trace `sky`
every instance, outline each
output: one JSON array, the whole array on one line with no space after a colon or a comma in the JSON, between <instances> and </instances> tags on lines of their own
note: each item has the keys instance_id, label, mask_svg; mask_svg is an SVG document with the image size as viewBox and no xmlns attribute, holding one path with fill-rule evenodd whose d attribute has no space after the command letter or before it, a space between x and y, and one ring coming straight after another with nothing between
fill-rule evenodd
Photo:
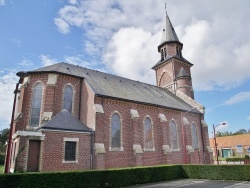
<instances>
[{"instance_id":1,"label":"sky","mask_svg":"<svg viewBox=\"0 0 250 188\"><path fill-rule=\"evenodd\" d=\"M240 129L250 129L250 0L237 1L233 0L145 0L46 0L33 1L0 0L0 130L9 127L13 103L15 85L18 80L16 73L22 70L26 71L60 62L65 62L101 71L156 85L155 73L151 68L161 59L156 47L160 44L163 21L165 14L165 2L167 6L167 12L174 27L179 39L183 44L182 55L194 65L191 69L192 79L195 95L195 99L206 107L205 119L208 125L211 137L212 127L226 121L226 125L217 127L216 130L234 132Z\"/></svg>"}]
</instances>

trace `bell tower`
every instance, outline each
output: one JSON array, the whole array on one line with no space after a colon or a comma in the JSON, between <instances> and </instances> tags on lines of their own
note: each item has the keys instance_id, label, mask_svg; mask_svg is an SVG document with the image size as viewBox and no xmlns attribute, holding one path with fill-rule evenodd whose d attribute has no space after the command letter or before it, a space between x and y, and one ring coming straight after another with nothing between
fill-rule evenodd
<instances>
[{"instance_id":1,"label":"bell tower","mask_svg":"<svg viewBox=\"0 0 250 188\"><path fill-rule=\"evenodd\" d=\"M194 99L194 95L193 91L191 73L190 69L193 65L187 60L183 57L182 52L183 44L179 40L172 24L166 10L166 15L164 19L163 25L162 36L160 44L158 47L158 51L160 54L160 60L152 67L156 72L156 81L158 87L162 87L168 89L174 93L180 91L189 97Z\"/></svg>"}]
</instances>

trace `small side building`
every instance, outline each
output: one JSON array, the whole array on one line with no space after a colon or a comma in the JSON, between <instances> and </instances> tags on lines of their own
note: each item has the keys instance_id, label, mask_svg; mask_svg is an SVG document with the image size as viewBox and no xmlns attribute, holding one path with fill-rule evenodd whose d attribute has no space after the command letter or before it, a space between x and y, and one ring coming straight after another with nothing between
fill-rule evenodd
<instances>
[{"instance_id":1,"label":"small side building","mask_svg":"<svg viewBox=\"0 0 250 188\"><path fill-rule=\"evenodd\" d=\"M236 135L220 137L216 137L217 148L218 152L218 156L225 158L230 157L237 156L241 157L240 156L244 157L246 155L250 155L250 134L243 134L239 135ZM215 156L216 151L214 138L210 138L209 141L210 141L210 145L212 148L213 152L213 156Z\"/></svg>"}]
</instances>

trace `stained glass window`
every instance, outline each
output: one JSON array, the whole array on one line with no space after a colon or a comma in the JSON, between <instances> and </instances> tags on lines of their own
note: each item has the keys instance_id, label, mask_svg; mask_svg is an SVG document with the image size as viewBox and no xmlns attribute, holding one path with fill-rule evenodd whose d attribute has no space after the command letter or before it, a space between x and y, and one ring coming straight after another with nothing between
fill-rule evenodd
<instances>
[{"instance_id":1,"label":"stained glass window","mask_svg":"<svg viewBox=\"0 0 250 188\"><path fill-rule=\"evenodd\" d=\"M111 146L112 148L116 148L121 147L121 123L120 116L116 113L112 115L111 124Z\"/></svg>"},{"instance_id":2,"label":"stained glass window","mask_svg":"<svg viewBox=\"0 0 250 188\"><path fill-rule=\"evenodd\" d=\"M192 145L194 149L198 149L198 145L197 132L195 124L193 124L191 125L192 139Z\"/></svg>"},{"instance_id":3,"label":"stained glass window","mask_svg":"<svg viewBox=\"0 0 250 188\"><path fill-rule=\"evenodd\" d=\"M150 118L146 117L144 121L144 148L147 149L153 149L153 137L152 126Z\"/></svg>"},{"instance_id":4,"label":"stained glass window","mask_svg":"<svg viewBox=\"0 0 250 188\"><path fill-rule=\"evenodd\" d=\"M68 86L65 87L64 92L64 102L63 109L65 109L69 112L71 113L72 111L72 105L73 95L73 91L72 87L68 85Z\"/></svg>"},{"instance_id":5,"label":"stained glass window","mask_svg":"<svg viewBox=\"0 0 250 188\"><path fill-rule=\"evenodd\" d=\"M169 125L170 127L170 132L171 146L172 149L178 149L177 133L177 130L176 125L174 121L171 121Z\"/></svg>"},{"instance_id":6,"label":"stained glass window","mask_svg":"<svg viewBox=\"0 0 250 188\"><path fill-rule=\"evenodd\" d=\"M37 83L34 87L33 94L32 102L31 115L30 122L30 126L37 127L35 126L39 126L41 110L42 94L42 85L41 83Z\"/></svg>"}]
</instances>

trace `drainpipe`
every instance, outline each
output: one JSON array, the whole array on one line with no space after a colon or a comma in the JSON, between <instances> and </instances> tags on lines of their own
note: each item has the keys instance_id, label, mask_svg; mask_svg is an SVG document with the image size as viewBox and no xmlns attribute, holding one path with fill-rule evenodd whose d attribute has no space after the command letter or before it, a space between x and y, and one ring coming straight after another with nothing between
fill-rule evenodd
<instances>
[{"instance_id":1,"label":"drainpipe","mask_svg":"<svg viewBox=\"0 0 250 188\"><path fill-rule=\"evenodd\" d=\"M201 133L201 137L202 141L203 153L202 151L203 155L203 164L205 164L206 163L205 158L206 157L205 153L205 149L203 148L205 148L204 143L203 133L202 120L201 118L202 114L200 114L200 119Z\"/></svg>"},{"instance_id":2,"label":"drainpipe","mask_svg":"<svg viewBox=\"0 0 250 188\"><path fill-rule=\"evenodd\" d=\"M183 118L185 114L183 115L182 111L181 113L181 117L182 131L182 138L183 146L183 150L184 154L183 152L184 157L184 161L183 161L185 165L187 163L186 154L186 145L185 136L184 125Z\"/></svg>"},{"instance_id":3,"label":"drainpipe","mask_svg":"<svg viewBox=\"0 0 250 188\"><path fill-rule=\"evenodd\" d=\"M94 143L93 145L94 141L95 133L92 129L91 134L91 145L90 143L91 146L90 151L91 155L90 158L91 170L93 170L93 156L94 150L93 152L94 148Z\"/></svg>"},{"instance_id":4,"label":"drainpipe","mask_svg":"<svg viewBox=\"0 0 250 188\"><path fill-rule=\"evenodd\" d=\"M81 114L82 100L82 88L83 78L81 78L80 83L80 87L79 100L79 119L81 122Z\"/></svg>"}]
</instances>

